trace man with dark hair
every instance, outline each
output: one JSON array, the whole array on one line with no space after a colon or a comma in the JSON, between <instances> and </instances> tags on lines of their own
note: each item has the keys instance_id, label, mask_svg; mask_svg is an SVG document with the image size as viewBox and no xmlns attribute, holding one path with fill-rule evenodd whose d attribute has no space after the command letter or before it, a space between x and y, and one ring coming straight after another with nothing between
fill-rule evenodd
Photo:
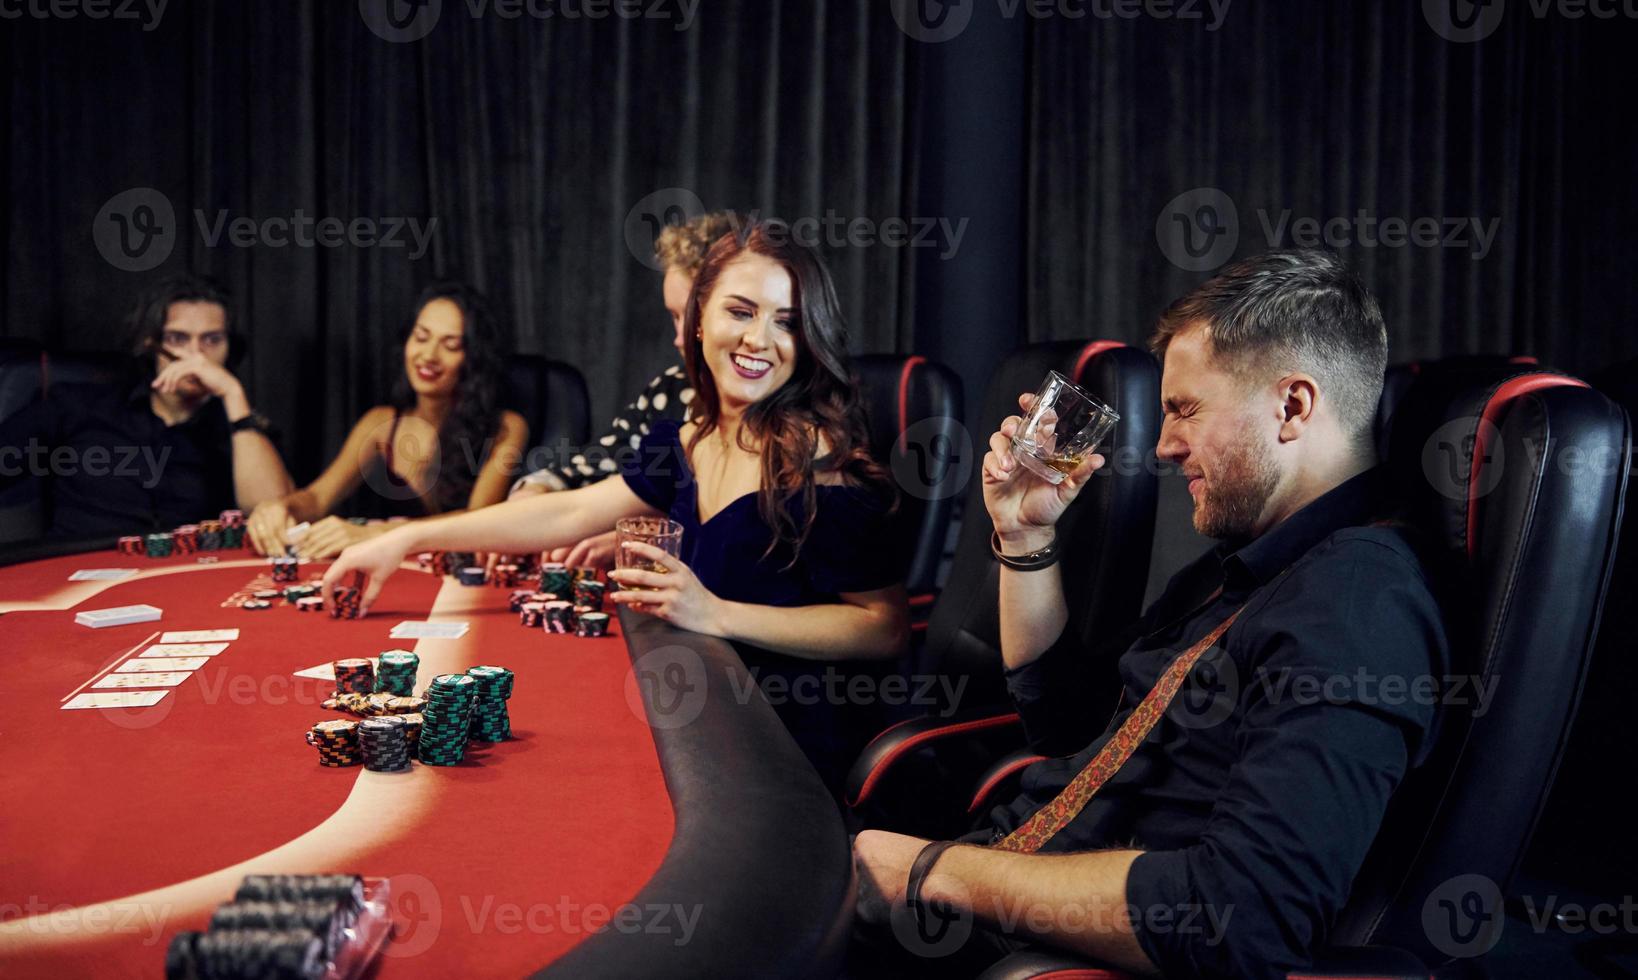
<instances>
[{"instance_id":1,"label":"man with dark hair","mask_svg":"<svg viewBox=\"0 0 1638 980\"><path fill-rule=\"evenodd\" d=\"M1376 302L1334 255L1315 251L1274 251L1231 266L1163 313L1152 345L1163 360L1164 419L1157 453L1188 476L1196 528L1222 543L1179 574L1136 624L1108 624L1099 650L1082 650L1061 636L1067 617L1053 525L1104 459L1096 455L1054 487L1015 462L1009 442L1021 419L1009 416L992 438L982 473L1000 572L1001 641L1008 685L1033 748L1051 758L1024 770L1020 797L990 813L990 827L960 842L936 842L869 830L855 838L862 920L876 925L908 908L953 910L978 925L962 955L967 963L1031 941L1074 951L1128 970L1182 977L1278 977L1308 964L1343 906L1394 790L1431 749L1435 698L1410 695L1442 675L1448 646L1434 587L1390 498L1368 436L1386 357L1386 334ZM1085 696L1089 673L1116 660L1124 695L1113 720Z\"/></svg>"},{"instance_id":2,"label":"man with dark hair","mask_svg":"<svg viewBox=\"0 0 1638 980\"><path fill-rule=\"evenodd\" d=\"M236 353L226 293L211 280L180 274L161 281L141 297L127 323L127 349L132 356L124 376L114 385L55 385L0 425L0 465L0 490L24 479L45 478L48 534L70 538L168 529L234 508L246 509L289 492L293 485L262 417L253 411L242 384L230 369Z\"/></svg>"}]
</instances>

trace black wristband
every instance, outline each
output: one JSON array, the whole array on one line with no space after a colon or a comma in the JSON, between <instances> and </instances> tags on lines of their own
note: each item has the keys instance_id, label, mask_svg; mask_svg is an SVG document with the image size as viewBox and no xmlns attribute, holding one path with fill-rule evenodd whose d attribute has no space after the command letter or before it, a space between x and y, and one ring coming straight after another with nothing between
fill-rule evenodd
<instances>
[{"instance_id":1,"label":"black wristband","mask_svg":"<svg viewBox=\"0 0 1638 980\"><path fill-rule=\"evenodd\" d=\"M991 545L992 553L996 560L1005 566L1020 571L1031 571L1043 569L1057 563L1060 556L1059 541L1055 533L1051 543L1045 548L1020 556L1009 556L1002 553L998 532L992 530Z\"/></svg>"},{"instance_id":2,"label":"black wristband","mask_svg":"<svg viewBox=\"0 0 1638 980\"><path fill-rule=\"evenodd\" d=\"M931 872L934 865L945 851L962 842L956 841L935 841L927 845L919 852L910 869L905 894L906 905L911 911L919 928L926 929L922 914L923 903L920 898L920 893L925 880Z\"/></svg>"}]
</instances>

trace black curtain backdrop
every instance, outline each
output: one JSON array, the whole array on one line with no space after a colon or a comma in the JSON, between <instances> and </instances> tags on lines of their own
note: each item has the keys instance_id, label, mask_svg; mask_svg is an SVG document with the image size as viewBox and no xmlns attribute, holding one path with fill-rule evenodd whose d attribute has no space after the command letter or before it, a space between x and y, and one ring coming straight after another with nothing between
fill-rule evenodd
<instances>
[{"instance_id":1,"label":"black curtain backdrop","mask_svg":"<svg viewBox=\"0 0 1638 980\"><path fill-rule=\"evenodd\" d=\"M1442 243L1453 220L1479 219L1495 240L1481 247L1465 222L1460 245L1366 245L1353 223L1331 236L1382 297L1396 359L1507 350L1583 373L1638 352L1632 215L1638 212L1638 142L1629 123L1636 25L1514 0L1492 35L1474 44L1448 41L1432 25L1434 0L1232 0L1220 18L1202 1L1199 18L1099 16L1111 3L899 0L643 0L650 19L505 18L492 0L442 0L440 16L420 40L384 41L352 0L170 1L158 22L27 16L0 21L5 64L0 333L70 350L109 349L131 296L155 275L188 267L224 278L238 295L251 351L242 371L253 398L281 426L297 479L308 479L399 368L392 342L421 283L456 274L480 283L513 317L517 350L573 361L587 374L600 420L672 358L656 273L642 259L655 222L704 205L831 221L826 249L854 329L854 351L920 352L960 366L975 404L994 359L1024 341L1095 335L1142 342L1160 308L1226 261L1270 245L1266 224L1345 218L1435 220ZM400 248L209 244L198 220L289 218L298 208L311 218L436 221L422 256L407 229ZM129 271L104 258L92 233L111 198L148 187L175 213L170 257L151 271ZM837 223L863 218L878 237L887 218L943 220L923 248L848 241ZM918 40L900 25L944 12ZM966 223L957 249L947 229Z\"/></svg>"},{"instance_id":2,"label":"black curtain backdrop","mask_svg":"<svg viewBox=\"0 0 1638 980\"><path fill-rule=\"evenodd\" d=\"M860 352L908 348L909 261L903 248L847 244L837 222L906 216L907 39L874 0L800 3L707 0L684 29L683 3L645 0L640 8L668 16L638 19L503 18L494 4L472 17L474 0L447 0L424 39L389 43L368 28L357 1L171 2L155 30L128 22L51 19L0 21L8 40L4 318L0 332L71 350L113 348L116 325L137 289L161 273L190 267L223 278L241 301L251 352L242 372L252 397L280 426L298 480L314 475L364 407L380 402L401 362L392 345L420 286L435 277L460 276L480 284L514 319L517 350L574 362L587 376L598 426L675 356L657 274L648 264L655 221L719 206L833 223L821 235ZM210 246L194 211L212 228L223 208L231 218L320 217L437 221L424 256L407 247ZM93 244L93 221L114 194L144 186L160 193L176 213L175 251L153 272L114 269Z\"/></svg>"},{"instance_id":3,"label":"black curtain backdrop","mask_svg":"<svg viewBox=\"0 0 1638 980\"><path fill-rule=\"evenodd\" d=\"M1421 2L1238 2L1231 4L1216 30L1177 20L1041 22L1031 34L1031 141L1026 322L1030 340L1100 335L1130 341L1145 340L1158 311L1207 275L1181 247L1181 219L1209 266L1289 243L1298 218L1333 221L1330 243L1367 279L1383 306L1394 361L1480 351L1531 354L1558 367L1585 372L1638 353L1633 241L1626 229L1638 208L1632 177L1638 157L1630 123L1636 29L1632 19L1574 18L1513 0L1487 38L1455 44L1435 30L1432 18L1456 0ZM1384 244L1381 221L1438 220L1436 244ZM1475 217L1494 235L1487 248L1471 228ZM1446 244L1456 220L1467 244Z\"/></svg>"}]
</instances>

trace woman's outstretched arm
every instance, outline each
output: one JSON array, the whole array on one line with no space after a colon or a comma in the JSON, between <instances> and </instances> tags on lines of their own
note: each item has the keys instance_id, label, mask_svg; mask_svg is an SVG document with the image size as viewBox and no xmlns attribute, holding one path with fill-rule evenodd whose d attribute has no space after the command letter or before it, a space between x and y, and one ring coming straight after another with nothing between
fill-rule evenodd
<instances>
[{"instance_id":1,"label":"woman's outstretched arm","mask_svg":"<svg viewBox=\"0 0 1638 980\"><path fill-rule=\"evenodd\" d=\"M623 479L614 478L574 490L504 502L474 511L409 522L375 538L346 548L331 566L322 583L327 603L334 600L334 589L347 576L358 571L368 576L359 613L366 613L388 578L409 553L425 550L455 550L514 554L531 553L572 543L610 528L620 518L658 512L631 491Z\"/></svg>"}]
</instances>

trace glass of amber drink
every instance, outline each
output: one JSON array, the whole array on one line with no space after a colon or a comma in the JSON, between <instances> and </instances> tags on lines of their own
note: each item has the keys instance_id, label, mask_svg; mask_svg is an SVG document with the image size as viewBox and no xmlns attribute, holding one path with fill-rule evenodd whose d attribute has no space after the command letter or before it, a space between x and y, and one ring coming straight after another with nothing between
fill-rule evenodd
<instances>
[{"instance_id":1,"label":"glass of amber drink","mask_svg":"<svg viewBox=\"0 0 1638 980\"><path fill-rule=\"evenodd\" d=\"M616 568L638 570L664 574L668 571L665 566L629 547L632 542L646 543L658 548L675 558L679 557L683 531L682 525L669 519L650 517L631 517L618 520L615 527L617 537ZM624 582L620 588L632 591L648 591L653 587Z\"/></svg>"},{"instance_id":2,"label":"glass of amber drink","mask_svg":"<svg viewBox=\"0 0 1638 980\"><path fill-rule=\"evenodd\" d=\"M1119 420L1118 413L1056 371L1049 371L1021 425L1012 437L1012 453L1015 459L1032 472L1056 486L1090 456Z\"/></svg>"}]
</instances>

